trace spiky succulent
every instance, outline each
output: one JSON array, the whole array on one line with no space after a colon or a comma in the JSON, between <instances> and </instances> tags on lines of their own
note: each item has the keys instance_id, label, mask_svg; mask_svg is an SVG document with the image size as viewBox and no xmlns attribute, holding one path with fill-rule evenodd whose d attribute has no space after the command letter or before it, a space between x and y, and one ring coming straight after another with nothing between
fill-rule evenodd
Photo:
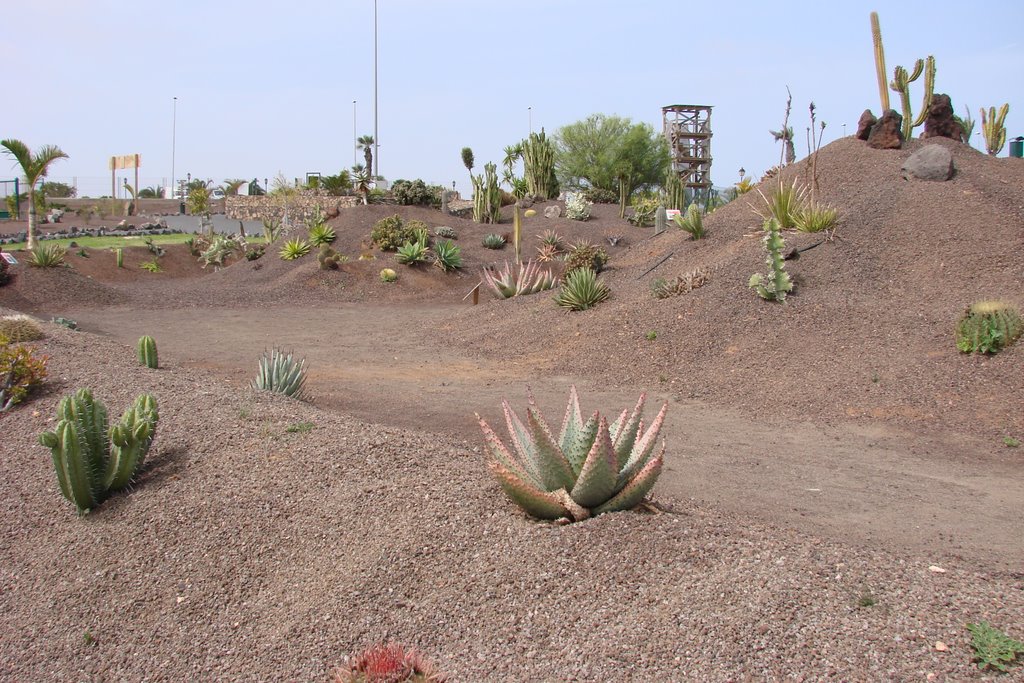
<instances>
[{"instance_id":1,"label":"spiky succulent","mask_svg":"<svg viewBox=\"0 0 1024 683\"><path fill-rule=\"evenodd\" d=\"M976 352L994 354L1011 344L1024 334L1024 319L1016 307L1006 302L997 300L987 300L974 303L965 312L956 326L956 344L959 350L966 353Z\"/></svg>"},{"instance_id":2,"label":"spiky succulent","mask_svg":"<svg viewBox=\"0 0 1024 683\"><path fill-rule=\"evenodd\" d=\"M380 271L379 276L381 281L386 283L390 283L395 282L398 278L396 271L390 268L385 268Z\"/></svg>"},{"instance_id":3,"label":"spiky succulent","mask_svg":"<svg viewBox=\"0 0 1024 683\"><path fill-rule=\"evenodd\" d=\"M336 239L336 232L332 227L324 223L319 223L311 226L308 232L308 241L314 246L333 243Z\"/></svg>"},{"instance_id":4,"label":"spiky succulent","mask_svg":"<svg viewBox=\"0 0 1024 683\"><path fill-rule=\"evenodd\" d=\"M427 245L420 241L414 241L412 242L406 242L400 247L397 250L395 258L398 263L413 266L427 260L428 250Z\"/></svg>"},{"instance_id":5,"label":"spiky succulent","mask_svg":"<svg viewBox=\"0 0 1024 683\"><path fill-rule=\"evenodd\" d=\"M556 303L560 306L575 311L582 311L593 307L607 299L610 294L609 288L599 279L594 271L587 268L579 268L567 274L561 288L555 298Z\"/></svg>"},{"instance_id":6,"label":"spiky succulent","mask_svg":"<svg viewBox=\"0 0 1024 683\"><path fill-rule=\"evenodd\" d=\"M550 244L543 244L537 247L537 261L545 263L555 261L561 254L557 247Z\"/></svg>"},{"instance_id":7,"label":"spiky succulent","mask_svg":"<svg viewBox=\"0 0 1024 683\"><path fill-rule=\"evenodd\" d=\"M461 248L452 241L447 239L441 239L434 244L435 264L445 272L449 272L462 267Z\"/></svg>"},{"instance_id":8,"label":"spiky succulent","mask_svg":"<svg viewBox=\"0 0 1024 683\"><path fill-rule=\"evenodd\" d=\"M444 683L448 677L440 672L419 650L394 643L373 645L349 660L335 672L334 683L400 683L408 681L410 683Z\"/></svg>"},{"instance_id":9,"label":"spiky succulent","mask_svg":"<svg viewBox=\"0 0 1024 683\"><path fill-rule=\"evenodd\" d=\"M564 249L565 244L563 238L554 230L550 229L546 229L543 234L536 236L542 245L554 247L555 250L559 251Z\"/></svg>"},{"instance_id":10,"label":"spiky succulent","mask_svg":"<svg viewBox=\"0 0 1024 683\"><path fill-rule=\"evenodd\" d=\"M58 267L65 264L66 249L58 243L53 243L49 244L41 244L32 249L28 262L30 266L42 268Z\"/></svg>"},{"instance_id":11,"label":"spiky succulent","mask_svg":"<svg viewBox=\"0 0 1024 683\"><path fill-rule=\"evenodd\" d=\"M309 242L300 238L293 238L284 243L279 252L280 257L285 261L295 260L309 253L311 246Z\"/></svg>"},{"instance_id":12,"label":"spiky succulent","mask_svg":"<svg viewBox=\"0 0 1024 683\"><path fill-rule=\"evenodd\" d=\"M611 425L597 411L585 422L582 417L576 389L573 385L559 436L557 440L530 393L526 424L512 409L506 399L502 404L513 448L509 450L486 421L477 415L491 459L490 467L507 495L529 515L542 519L565 519L579 521L598 514L631 509L640 503L655 484L663 465L664 447L655 455L657 438L669 404L664 404L650 427L645 430L642 415L646 394L642 394L633 410L624 410Z\"/></svg>"},{"instance_id":13,"label":"spiky succulent","mask_svg":"<svg viewBox=\"0 0 1024 683\"><path fill-rule=\"evenodd\" d=\"M8 343L19 343L43 339L45 336L41 328L31 319L26 315L13 315L0 317L0 335L8 339Z\"/></svg>"},{"instance_id":14,"label":"spiky succulent","mask_svg":"<svg viewBox=\"0 0 1024 683\"><path fill-rule=\"evenodd\" d=\"M457 232L452 227L446 226L439 226L434 229L434 234L438 237L454 240L458 238Z\"/></svg>"},{"instance_id":15,"label":"spiky succulent","mask_svg":"<svg viewBox=\"0 0 1024 683\"><path fill-rule=\"evenodd\" d=\"M498 298L510 298L515 296L533 294L537 292L553 288L558 281L549 270L542 269L537 262L520 263L517 271L506 261L503 268L499 271L488 268L484 268L483 275L484 282Z\"/></svg>"},{"instance_id":16,"label":"spiky succulent","mask_svg":"<svg viewBox=\"0 0 1024 683\"><path fill-rule=\"evenodd\" d=\"M482 246L489 249L495 249L495 250L504 248L506 241L504 236L494 233L485 235L485 236L482 240Z\"/></svg>"},{"instance_id":17,"label":"spiky succulent","mask_svg":"<svg viewBox=\"0 0 1024 683\"><path fill-rule=\"evenodd\" d=\"M309 398L303 389L306 377L304 366L304 359L295 359L291 353L286 354L275 348L260 357L257 376L252 386L257 389L278 393L301 400L305 400Z\"/></svg>"}]
</instances>

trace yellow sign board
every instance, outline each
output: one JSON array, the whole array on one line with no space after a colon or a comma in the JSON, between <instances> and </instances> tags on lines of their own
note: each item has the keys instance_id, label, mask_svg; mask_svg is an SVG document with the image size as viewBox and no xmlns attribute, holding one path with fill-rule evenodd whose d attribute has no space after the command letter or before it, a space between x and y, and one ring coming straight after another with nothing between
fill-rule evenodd
<instances>
[{"instance_id":1,"label":"yellow sign board","mask_svg":"<svg viewBox=\"0 0 1024 683\"><path fill-rule=\"evenodd\" d=\"M111 156L109 163L109 169L112 170L129 169L141 167L141 154L131 154L129 155Z\"/></svg>"}]
</instances>

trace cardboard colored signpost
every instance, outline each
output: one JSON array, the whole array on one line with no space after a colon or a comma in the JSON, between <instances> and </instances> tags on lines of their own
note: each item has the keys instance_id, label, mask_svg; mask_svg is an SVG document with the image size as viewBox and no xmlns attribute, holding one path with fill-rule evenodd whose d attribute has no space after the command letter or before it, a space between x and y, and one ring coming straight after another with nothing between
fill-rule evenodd
<instances>
[{"instance_id":1,"label":"cardboard colored signpost","mask_svg":"<svg viewBox=\"0 0 1024 683\"><path fill-rule=\"evenodd\" d=\"M109 164L109 169L111 170L112 186L111 198L116 198L116 170L125 169L135 169L135 182L134 189L137 194L139 187L139 168L141 164L141 154L130 154L110 157Z\"/></svg>"}]
</instances>

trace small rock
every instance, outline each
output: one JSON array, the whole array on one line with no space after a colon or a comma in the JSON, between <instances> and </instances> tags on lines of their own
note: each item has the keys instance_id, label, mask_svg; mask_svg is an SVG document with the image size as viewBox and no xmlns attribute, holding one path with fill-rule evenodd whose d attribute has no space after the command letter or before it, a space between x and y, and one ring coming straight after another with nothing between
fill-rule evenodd
<instances>
[{"instance_id":1,"label":"small rock","mask_svg":"<svg viewBox=\"0 0 1024 683\"><path fill-rule=\"evenodd\" d=\"M903 178L908 180L912 178L933 181L947 181L953 177L955 169L951 152L943 146L935 144L930 144L923 147L909 157L902 167L901 171Z\"/></svg>"},{"instance_id":2,"label":"small rock","mask_svg":"<svg viewBox=\"0 0 1024 683\"><path fill-rule=\"evenodd\" d=\"M901 128L903 120L902 114L891 109L886 111L872 128L867 141L868 146L877 149L898 149L902 148L903 138Z\"/></svg>"},{"instance_id":3,"label":"small rock","mask_svg":"<svg viewBox=\"0 0 1024 683\"><path fill-rule=\"evenodd\" d=\"M858 139L866 141L870 135L872 127L876 124L878 120L873 114L870 109L866 109L859 118L857 131L854 136Z\"/></svg>"},{"instance_id":4,"label":"small rock","mask_svg":"<svg viewBox=\"0 0 1024 683\"><path fill-rule=\"evenodd\" d=\"M558 206L549 206L544 209L544 214L545 218L557 218L561 216L561 208Z\"/></svg>"},{"instance_id":5,"label":"small rock","mask_svg":"<svg viewBox=\"0 0 1024 683\"><path fill-rule=\"evenodd\" d=\"M946 652L948 650L948 646L944 642L940 641L936 641L934 646L936 651L942 652Z\"/></svg>"},{"instance_id":6,"label":"small rock","mask_svg":"<svg viewBox=\"0 0 1024 683\"><path fill-rule=\"evenodd\" d=\"M929 567L929 571L933 573L942 574L946 573L946 570L944 568L934 565L933 565Z\"/></svg>"}]
</instances>

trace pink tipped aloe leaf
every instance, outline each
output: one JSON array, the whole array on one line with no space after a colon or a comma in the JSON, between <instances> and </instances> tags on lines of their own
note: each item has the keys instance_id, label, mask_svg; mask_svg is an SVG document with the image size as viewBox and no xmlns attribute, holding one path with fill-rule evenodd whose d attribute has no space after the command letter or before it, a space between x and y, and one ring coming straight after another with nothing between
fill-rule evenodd
<instances>
[{"instance_id":1,"label":"pink tipped aloe leaf","mask_svg":"<svg viewBox=\"0 0 1024 683\"><path fill-rule=\"evenodd\" d=\"M642 428L639 430L640 436L635 442L631 453L620 473L618 484L621 487L634 476L636 472L645 466L654 451L658 434L664 422L669 402L666 401L653 422L646 432Z\"/></svg>"},{"instance_id":2,"label":"pink tipped aloe leaf","mask_svg":"<svg viewBox=\"0 0 1024 683\"><path fill-rule=\"evenodd\" d=\"M542 488L547 491L552 491L560 489L571 489L575 481L575 475L570 465L561 450L555 442L539 411L534 405L528 408L528 421L532 435L532 441L537 459L533 466L538 475Z\"/></svg>"},{"instance_id":3,"label":"pink tipped aloe leaf","mask_svg":"<svg viewBox=\"0 0 1024 683\"><path fill-rule=\"evenodd\" d=\"M637 506L654 486L661 472L663 464L664 446L662 451L654 458L649 461L625 487L609 500L592 510L593 515L632 509Z\"/></svg>"},{"instance_id":4,"label":"pink tipped aloe leaf","mask_svg":"<svg viewBox=\"0 0 1024 683\"><path fill-rule=\"evenodd\" d=\"M477 417L485 439L485 444L493 459L518 477L536 486L540 485L526 469L520 464L493 430L478 414Z\"/></svg>"},{"instance_id":5,"label":"pink tipped aloe leaf","mask_svg":"<svg viewBox=\"0 0 1024 683\"><path fill-rule=\"evenodd\" d=\"M630 455L638 433L639 425L642 419L642 414L647 394L642 392L628 420L624 420L620 429L616 431L613 440L617 456L620 463L626 462Z\"/></svg>"},{"instance_id":6,"label":"pink tipped aloe leaf","mask_svg":"<svg viewBox=\"0 0 1024 683\"><path fill-rule=\"evenodd\" d=\"M571 494L572 498L583 507L592 508L606 502L615 494L618 475L615 452L610 438L607 421L601 417L593 445L587 456Z\"/></svg>"},{"instance_id":7,"label":"pink tipped aloe leaf","mask_svg":"<svg viewBox=\"0 0 1024 683\"><path fill-rule=\"evenodd\" d=\"M502 404L505 417L512 444L519 457L519 461L526 469L537 484L543 486L544 477L536 466L539 461L536 445L532 442L531 433L511 407L507 400L503 399Z\"/></svg>"},{"instance_id":8,"label":"pink tipped aloe leaf","mask_svg":"<svg viewBox=\"0 0 1024 683\"><path fill-rule=\"evenodd\" d=\"M563 451L571 465L574 474L578 477L582 469L587 456L591 449L597 436L600 418L599 412L595 412L575 435L568 449Z\"/></svg>"},{"instance_id":9,"label":"pink tipped aloe leaf","mask_svg":"<svg viewBox=\"0 0 1024 683\"><path fill-rule=\"evenodd\" d=\"M618 433L629 414L627 409L623 409L614 422L610 424L609 429L610 436L614 444L617 439Z\"/></svg>"},{"instance_id":10,"label":"pink tipped aloe leaf","mask_svg":"<svg viewBox=\"0 0 1024 683\"><path fill-rule=\"evenodd\" d=\"M572 385L570 391L570 395L562 425L560 434L559 443L563 453L567 453L572 447L577 434L582 431L584 424L580 408L576 386ZM578 474L579 469L578 467L574 470Z\"/></svg>"},{"instance_id":11,"label":"pink tipped aloe leaf","mask_svg":"<svg viewBox=\"0 0 1024 683\"><path fill-rule=\"evenodd\" d=\"M560 503L557 494L542 491L528 483L497 461L492 461L490 467L502 488L512 501L530 515L539 519L559 519L565 517L573 518L570 511Z\"/></svg>"}]
</instances>

